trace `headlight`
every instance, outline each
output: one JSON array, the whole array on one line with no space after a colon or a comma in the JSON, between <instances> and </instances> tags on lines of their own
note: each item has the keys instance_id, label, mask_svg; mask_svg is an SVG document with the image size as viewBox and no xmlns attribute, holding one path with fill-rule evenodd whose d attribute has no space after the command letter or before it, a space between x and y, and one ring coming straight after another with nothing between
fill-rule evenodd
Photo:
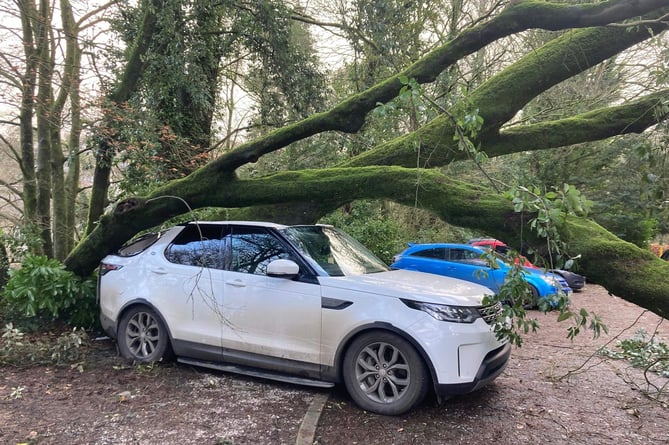
<instances>
[{"instance_id":1,"label":"headlight","mask_svg":"<svg viewBox=\"0 0 669 445\"><path fill-rule=\"evenodd\" d=\"M409 308L420 310L427 313L437 320L458 323L472 323L481 316L476 308L470 307L454 306L430 303L406 300L402 300Z\"/></svg>"}]
</instances>

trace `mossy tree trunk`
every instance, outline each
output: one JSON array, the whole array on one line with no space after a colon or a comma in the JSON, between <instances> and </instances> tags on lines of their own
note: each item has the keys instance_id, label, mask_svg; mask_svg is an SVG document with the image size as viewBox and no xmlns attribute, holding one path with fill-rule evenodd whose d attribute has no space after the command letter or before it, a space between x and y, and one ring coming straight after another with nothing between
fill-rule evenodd
<instances>
[{"instance_id":1,"label":"mossy tree trunk","mask_svg":"<svg viewBox=\"0 0 669 445\"><path fill-rule=\"evenodd\" d=\"M140 31L133 45L128 50L128 61L118 82L106 98L106 107L103 128L114 128L112 123L117 107L123 107L125 102L129 100L135 92L143 71L146 65L145 57L156 29L157 18L156 13L160 7L160 0L146 0L147 5L144 9ZM113 134L107 134L106 137L101 137L95 152L96 163L93 175L93 182L86 227L86 235L90 234L95 227L107 204L107 196L109 190L113 156Z\"/></svg>"},{"instance_id":2,"label":"mossy tree trunk","mask_svg":"<svg viewBox=\"0 0 669 445\"><path fill-rule=\"evenodd\" d=\"M444 115L422 128L361 155L340 168L286 172L251 180L241 180L234 174L237 168L291 143L324 131L356 132L361 126L368 111L396 96L402 86L401 77L412 78L421 83L428 82L461 58L502 37L534 27L556 30L560 29L594 27L573 31L520 60L473 92L470 98L486 121L477 141L491 157L519 150L542 149L611 137L627 132L640 132L667 116L653 111L669 94L666 90L619 106L595 110L567 119L531 125L503 127L527 102L552 86L637 43L663 31L666 25L652 19L668 12L669 0L623 0L581 5L570 5L533 1L521 1L435 50L402 72L344 101L327 112L321 113L236 148L185 178L173 181L145 197L130 198L118 204L113 212L104 215L94 229L75 249L66 260L67 267L83 276L92 272L101 258L140 231L154 226L169 218L203 206L260 209L266 216L274 210L277 222L310 222L352 200L367 198L380 198L427 209L451 224L478 229L497 237L514 242L523 222L508 200L493 190L456 181L434 170L409 168L424 164L415 149L418 144L421 153L429 153L429 166L441 166L467 155L451 145L455 129L452 117ZM614 293L664 316L669 314L669 265L641 249L622 241L588 219L571 217L560 229L573 254L581 254L583 271L591 280L602 284ZM604 25L649 13L642 25L627 27Z\"/></svg>"},{"instance_id":3,"label":"mossy tree trunk","mask_svg":"<svg viewBox=\"0 0 669 445\"><path fill-rule=\"evenodd\" d=\"M513 211L511 202L491 190L452 179L434 170L418 170L399 167L368 167L310 170L280 173L267 177L250 180L229 179L221 182L215 175L209 175L210 184L203 176L196 181L173 183L144 198L132 198L118 204L115 211L104 216L96 229L70 256L67 263L70 269L82 275L90 273L101 258L101 253L114 250L140 230L157 225L171 216L184 213L188 210L182 199L192 207L212 206L236 208L279 203L290 204L280 209L294 211L277 215L277 222L311 222L348 202L359 199L387 199L410 206L416 205L432 212L448 223L480 230L502 239L516 240L522 223L521 215ZM615 294L664 316L669 315L669 265L648 252L619 239L594 222L571 216L561 230L572 254L582 254L581 266L590 280L602 284ZM304 219L303 206L308 208L310 221Z\"/></svg>"}]
</instances>

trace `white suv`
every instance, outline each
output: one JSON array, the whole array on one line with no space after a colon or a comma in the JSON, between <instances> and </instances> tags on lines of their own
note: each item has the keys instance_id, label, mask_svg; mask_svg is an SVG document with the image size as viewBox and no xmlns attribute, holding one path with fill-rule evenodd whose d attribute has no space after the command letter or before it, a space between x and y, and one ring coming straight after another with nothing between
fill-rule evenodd
<instances>
[{"instance_id":1,"label":"white suv","mask_svg":"<svg viewBox=\"0 0 669 445\"><path fill-rule=\"evenodd\" d=\"M98 292L103 328L117 341L121 355L136 362L152 362L175 355L179 362L326 388L343 381L352 399L362 408L381 414L398 415L418 405L432 386L439 397L470 392L493 380L502 372L510 356L510 344L498 341L490 328L500 309L496 306L482 307L482 299L490 289L465 281L412 271L391 270L357 241L329 225L290 226L256 222L198 222L177 226L161 233L145 235L104 258L100 266Z\"/></svg>"}]
</instances>

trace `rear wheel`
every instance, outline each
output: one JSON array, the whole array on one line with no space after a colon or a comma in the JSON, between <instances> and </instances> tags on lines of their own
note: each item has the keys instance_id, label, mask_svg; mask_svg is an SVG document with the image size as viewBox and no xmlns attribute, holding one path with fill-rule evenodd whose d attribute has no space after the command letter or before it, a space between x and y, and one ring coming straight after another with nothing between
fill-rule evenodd
<instances>
[{"instance_id":1,"label":"rear wheel","mask_svg":"<svg viewBox=\"0 0 669 445\"><path fill-rule=\"evenodd\" d=\"M145 306L134 306L123 315L119 324L118 337L118 342L119 350L122 356L136 362L145 363L155 362L168 357L171 351L168 333L162 321L157 315L155 311Z\"/></svg>"},{"instance_id":2,"label":"rear wheel","mask_svg":"<svg viewBox=\"0 0 669 445\"><path fill-rule=\"evenodd\" d=\"M385 415L399 415L413 408L424 399L428 391L430 382L426 367L422 359L410 343L398 335L389 332L375 331L363 334L352 342L345 355L343 366L343 377L348 392L353 400L363 409Z\"/></svg>"}]
</instances>

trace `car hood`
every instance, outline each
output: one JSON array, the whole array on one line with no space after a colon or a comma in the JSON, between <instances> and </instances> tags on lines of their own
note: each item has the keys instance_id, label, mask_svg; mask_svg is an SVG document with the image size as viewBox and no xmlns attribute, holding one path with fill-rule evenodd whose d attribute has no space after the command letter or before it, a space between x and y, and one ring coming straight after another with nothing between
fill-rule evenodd
<instances>
[{"instance_id":1,"label":"car hood","mask_svg":"<svg viewBox=\"0 0 669 445\"><path fill-rule=\"evenodd\" d=\"M427 273L405 270L393 270L377 273L353 276L329 277L318 277L322 286L361 292L390 297L403 298L428 302L466 306L480 306L484 295L492 295L493 291L481 285L453 278Z\"/></svg>"}]
</instances>

